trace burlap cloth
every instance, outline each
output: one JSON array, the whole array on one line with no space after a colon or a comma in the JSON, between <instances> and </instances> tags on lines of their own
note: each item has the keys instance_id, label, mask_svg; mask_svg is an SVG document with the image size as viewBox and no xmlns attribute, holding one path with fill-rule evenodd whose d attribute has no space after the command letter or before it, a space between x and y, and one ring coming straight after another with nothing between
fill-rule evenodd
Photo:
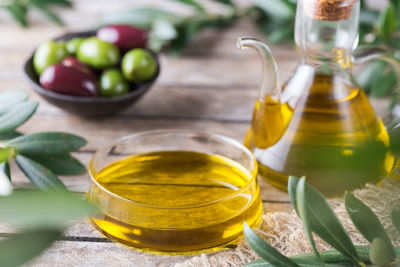
<instances>
[{"instance_id":1,"label":"burlap cloth","mask_svg":"<svg viewBox=\"0 0 400 267\"><path fill-rule=\"evenodd\" d=\"M264 215L262 228L257 231L266 241L284 254L288 256L311 252L312 251L308 244L307 238L304 234L302 224L294 211L292 212L275 212ZM400 236L396 231L391 222L390 214L393 209L400 209L400 182L389 178L388 177L380 186L368 185L363 189L354 192L355 196L373 209L396 245L400 245ZM245 241L242 241L236 249L229 250L210 255L203 254L189 259L181 263L175 264L175 267L196 267L241 266L258 258L256 254L249 248ZM329 202L356 245L364 245L368 243L355 228L347 214L341 199L330 199ZM331 248L319 238L315 239L319 250L325 250Z\"/></svg>"}]
</instances>

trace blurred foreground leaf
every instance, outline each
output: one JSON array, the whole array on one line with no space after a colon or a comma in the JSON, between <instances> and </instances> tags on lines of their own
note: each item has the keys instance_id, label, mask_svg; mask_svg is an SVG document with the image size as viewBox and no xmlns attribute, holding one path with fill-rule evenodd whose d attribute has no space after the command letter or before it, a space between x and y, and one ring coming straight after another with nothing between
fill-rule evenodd
<instances>
[{"instance_id":1,"label":"blurred foreground leaf","mask_svg":"<svg viewBox=\"0 0 400 267\"><path fill-rule=\"evenodd\" d=\"M40 254L44 250L49 247L55 241L61 236L61 230L45 229L38 229L36 230L30 230L15 234L5 240L0 242L0 263L2 267L16 267L21 265L29 261Z\"/></svg>"},{"instance_id":2,"label":"blurred foreground leaf","mask_svg":"<svg viewBox=\"0 0 400 267\"><path fill-rule=\"evenodd\" d=\"M19 227L34 228L42 227L51 228L61 228L66 226L71 220L78 219L96 212L96 208L91 205L84 199L67 192L44 192L33 190L16 190L12 195L0 197L0 223L9 223Z\"/></svg>"}]
</instances>

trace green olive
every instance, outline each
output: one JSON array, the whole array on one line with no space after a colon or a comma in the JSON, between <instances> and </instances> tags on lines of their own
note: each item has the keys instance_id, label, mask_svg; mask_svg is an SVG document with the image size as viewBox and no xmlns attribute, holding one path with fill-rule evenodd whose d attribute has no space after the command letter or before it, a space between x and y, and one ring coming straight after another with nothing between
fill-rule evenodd
<instances>
[{"instance_id":1,"label":"green olive","mask_svg":"<svg viewBox=\"0 0 400 267\"><path fill-rule=\"evenodd\" d=\"M79 47L77 51L77 58L82 62L92 67L100 69L112 67L118 63L120 59L120 53L118 49L115 45L100 40L96 37L90 37L82 42Z\"/></svg>"},{"instance_id":2,"label":"green olive","mask_svg":"<svg viewBox=\"0 0 400 267\"><path fill-rule=\"evenodd\" d=\"M157 71L157 63L155 59L151 53L144 49L136 48L138 49L133 49L126 53L122 60L122 71L126 79L133 82L139 82L148 80L154 77Z\"/></svg>"},{"instance_id":3,"label":"green olive","mask_svg":"<svg viewBox=\"0 0 400 267\"><path fill-rule=\"evenodd\" d=\"M110 97L119 96L127 93L130 89L130 87L128 83L123 76L120 70L115 68L104 71L100 78L100 95L103 97Z\"/></svg>"},{"instance_id":4,"label":"green olive","mask_svg":"<svg viewBox=\"0 0 400 267\"><path fill-rule=\"evenodd\" d=\"M66 50L64 42L47 41L47 42L41 44L36 50L33 58L33 62L34 68L37 74L40 75L45 69L51 65L57 64L61 62L64 58L68 56L67 50Z\"/></svg>"},{"instance_id":5,"label":"green olive","mask_svg":"<svg viewBox=\"0 0 400 267\"><path fill-rule=\"evenodd\" d=\"M76 54L78 49L81 44L86 38L78 37L71 39L70 40L66 42L66 49L70 55L74 55Z\"/></svg>"}]
</instances>

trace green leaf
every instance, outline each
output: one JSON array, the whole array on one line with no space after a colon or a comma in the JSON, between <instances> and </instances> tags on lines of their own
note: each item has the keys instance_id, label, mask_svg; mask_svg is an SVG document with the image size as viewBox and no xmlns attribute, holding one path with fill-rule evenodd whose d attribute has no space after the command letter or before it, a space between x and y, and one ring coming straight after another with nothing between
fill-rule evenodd
<instances>
[{"instance_id":1,"label":"green leaf","mask_svg":"<svg viewBox=\"0 0 400 267\"><path fill-rule=\"evenodd\" d=\"M10 131L5 133L0 134L0 141L4 141L12 139L18 137L22 135L23 134L17 131Z\"/></svg>"},{"instance_id":2,"label":"green leaf","mask_svg":"<svg viewBox=\"0 0 400 267\"><path fill-rule=\"evenodd\" d=\"M251 262L244 265L243 267L271 267L269 266L273 267L273 265L261 259L257 260Z\"/></svg>"},{"instance_id":3,"label":"green leaf","mask_svg":"<svg viewBox=\"0 0 400 267\"><path fill-rule=\"evenodd\" d=\"M386 266L394 261L394 260L391 249L387 247L386 242L380 238L377 238L372 241L370 248L370 259L372 263L382 266Z\"/></svg>"},{"instance_id":4,"label":"green leaf","mask_svg":"<svg viewBox=\"0 0 400 267\"><path fill-rule=\"evenodd\" d=\"M312 235L310 223L308 218L309 216L306 201L306 193L305 189L306 181L304 177L298 182L297 186L296 193L297 206L298 205L297 209L299 213L299 217L300 217L303 223L304 229L306 233L309 242L314 252L316 257L318 260L318 265L323 266L325 266L323 261L316 247L315 242Z\"/></svg>"},{"instance_id":5,"label":"green leaf","mask_svg":"<svg viewBox=\"0 0 400 267\"><path fill-rule=\"evenodd\" d=\"M116 24L128 24L143 28L150 28L154 22L154 21L159 20L167 20L173 23L177 21L181 20L181 16L177 14L160 9L150 8L139 8L130 10L114 13L109 14L103 17L100 23L101 25Z\"/></svg>"},{"instance_id":6,"label":"green leaf","mask_svg":"<svg viewBox=\"0 0 400 267\"><path fill-rule=\"evenodd\" d=\"M269 263L264 261L265 260L257 260L244 265L244 267L275 267L275 265ZM354 266L354 265L347 263L338 262L337 264L327 264L324 266L329 267L339 267ZM303 264L299 264L299 266L304 267L313 267L315 266L314 263L301 263Z\"/></svg>"},{"instance_id":7,"label":"green leaf","mask_svg":"<svg viewBox=\"0 0 400 267\"><path fill-rule=\"evenodd\" d=\"M173 55L177 56L181 55L181 54L188 45L194 38L199 31L203 26L203 22L199 21L189 21L191 22L183 23L176 28L178 33L177 38L173 39L170 44L170 50Z\"/></svg>"},{"instance_id":8,"label":"green leaf","mask_svg":"<svg viewBox=\"0 0 400 267\"><path fill-rule=\"evenodd\" d=\"M396 255L391 241L378 218L371 209L358 199L350 193L346 192L345 194L344 201L346 209L353 223L359 231L371 244L376 239L382 240L386 243L386 247L391 258L389 259L394 260Z\"/></svg>"},{"instance_id":9,"label":"green leaf","mask_svg":"<svg viewBox=\"0 0 400 267\"><path fill-rule=\"evenodd\" d=\"M25 263L31 260L42 253L46 249L55 241L61 236L61 231L52 229L39 229L35 230L26 231L16 234L0 243L0 261L2 267L15 267L20 266Z\"/></svg>"},{"instance_id":10,"label":"green leaf","mask_svg":"<svg viewBox=\"0 0 400 267\"><path fill-rule=\"evenodd\" d=\"M390 112L394 109L398 102L399 96L399 92L395 92L392 97L388 106L388 109Z\"/></svg>"},{"instance_id":11,"label":"green leaf","mask_svg":"<svg viewBox=\"0 0 400 267\"><path fill-rule=\"evenodd\" d=\"M282 28L284 27L280 28L279 28L270 32L268 38L269 36L269 41L274 44L278 44L290 38L293 34L293 29L290 27Z\"/></svg>"},{"instance_id":12,"label":"green leaf","mask_svg":"<svg viewBox=\"0 0 400 267\"><path fill-rule=\"evenodd\" d=\"M392 211L391 215L391 219L393 224L400 233L400 211Z\"/></svg>"},{"instance_id":13,"label":"green leaf","mask_svg":"<svg viewBox=\"0 0 400 267\"><path fill-rule=\"evenodd\" d=\"M340 263L344 266L351 265L349 266L354 266L354 262L333 248L332 250L324 251L319 252L320 255L326 266L330 266L330 264ZM309 253L307 254L297 255L290 258L302 266L305 264L318 265L318 262L316 258L314 253ZM360 257L361 261L365 262L369 262L369 246L356 246L357 253Z\"/></svg>"},{"instance_id":14,"label":"green leaf","mask_svg":"<svg viewBox=\"0 0 400 267\"><path fill-rule=\"evenodd\" d=\"M17 155L15 159L17 164L24 173L32 183L36 185L39 189L47 191L48 190L66 190L65 186L58 177L49 170L42 165L26 157L21 155Z\"/></svg>"},{"instance_id":15,"label":"green leaf","mask_svg":"<svg viewBox=\"0 0 400 267\"><path fill-rule=\"evenodd\" d=\"M341 266L339 267L348 266L354 266L353 262L336 250L332 249L327 251L321 251L320 253L321 257L326 264L326 266ZM290 257L289 258L301 266L313 266L318 265L318 261L317 261L314 253L308 253L306 254L298 255ZM369 256L369 250L370 252L369 246L356 246L357 253L360 257L361 261L365 263L371 263ZM247 264L244 266L257 267L273 267L273 265L261 259ZM396 248L396 253L400 252L400 248Z\"/></svg>"},{"instance_id":16,"label":"green leaf","mask_svg":"<svg viewBox=\"0 0 400 267\"><path fill-rule=\"evenodd\" d=\"M298 265L294 262L288 258L283 255L274 248L267 243L262 239L244 222L244 235L247 242L250 246L261 258L277 267L297 267Z\"/></svg>"},{"instance_id":17,"label":"green leaf","mask_svg":"<svg viewBox=\"0 0 400 267\"><path fill-rule=\"evenodd\" d=\"M2 162L0 164L0 172L3 172L7 177L10 182L11 180L10 170L9 163L6 161Z\"/></svg>"},{"instance_id":18,"label":"green leaf","mask_svg":"<svg viewBox=\"0 0 400 267\"><path fill-rule=\"evenodd\" d=\"M29 97L29 93L24 90L8 90L1 93L0 94L0 115L4 114L5 113L10 110L13 106L19 103L27 101Z\"/></svg>"},{"instance_id":19,"label":"green leaf","mask_svg":"<svg viewBox=\"0 0 400 267\"><path fill-rule=\"evenodd\" d=\"M3 162L7 160L12 156L13 156L13 152L14 153L12 148L8 148L6 147L4 148L0 148L0 162Z\"/></svg>"},{"instance_id":20,"label":"green leaf","mask_svg":"<svg viewBox=\"0 0 400 267\"><path fill-rule=\"evenodd\" d=\"M391 36L395 30L397 17L396 10L392 3L382 12L381 13L379 19L379 34L382 40L386 43L390 40Z\"/></svg>"},{"instance_id":21,"label":"green leaf","mask_svg":"<svg viewBox=\"0 0 400 267\"><path fill-rule=\"evenodd\" d=\"M75 158L68 154L60 154L58 155L34 155L28 156L33 160L38 163L39 163L48 169L53 173L57 175L77 175L82 174L86 172L86 167Z\"/></svg>"},{"instance_id":22,"label":"green leaf","mask_svg":"<svg viewBox=\"0 0 400 267\"><path fill-rule=\"evenodd\" d=\"M378 21L379 17L379 12L375 10L365 9L361 9L360 14L359 23L362 25L372 27L375 25L376 21Z\"/></svg>"},{"instance_id":23,"label":"green leaf","mask_svg":"<svg viewBox=\"0 0 400 267\"><path fill-rule=\"evenodd\" d=\"M33 190L17 190L9 196L4 197L0 197L0 222L7 223L20 227L39 228L37 227L56 228L64 227L69 224L71 220L79 219L97 212L96 208L84 199L65 191L51 191L45 192Z\"/></svg>"},{"instance_id":24,"label":"green leaf","mask_svg":"<svg viewBox=\"0 0 400 267\"><path fill-rule=\"evenodd\" d=\"M42 4L46 6L53 5L53 6L57 6L72 7L72 2L68 0L30 0L30 2L34 2Z\"/></svg>"},{"instance_id":25,"label":"green leaf","mask_svg":"<svg viewBox=\"0 0 400 267\"><path fill-rule=\"evenodd\" d=\"M391 3L397 8L399 8L400 6L400 1L398 0L390 0L390 4Z\"/></svg>"},{"instance_id":26,"label":"green leaf","mask_svg":"<svg viewBox=\"0 0 400 267\"><path fill-rule=\"evenodd\" d=\"M149 44L150 48L155 51L160 51L165 44L169 41L177 37L177 32L173 24L171 23L167 20L156 20L153 25L150 33Z\"/></svg>"},{"instance_id":27,"label":"green leaf","mask_svg":"<svg viewBox=\"0 0 400 267\"><path fill-rule=\"evenodd\" d=\"M298 209L297 196L297 187L300 180L299 178L292 176L289 177L288 186L288 192L292 206L295 210L298 216L300 216L299 213Z\"/></svg>"},{"instance_id":28,"label":"green leaf","mask_svg":"<svg viewBox=\"0 0 400 267\"><path fill-rule=\"evenodd\" d=\"M232 7L235 7L235 4L230 0L213 0L213 1L221 3Z\"/></svg>"},{"instance_id":29,"label":"green leaf","mask_svg":"<svg viewBox=\"0 0 400 267\"><path fill-rule=\"evenodd\" d=\"M11 183L10 172L9 166L8 162L5 161L0 163L0 196L5 196L10 195L13 191L13 187Z\"/></svg>"},{"instance_id":30,"label":"green leaf","mask_svg":"<svg viewBox=\"0 0 400 267\"><path fill-rule=\"evenodd\" d=\"M27 17L27 9L25 6L21 5L16 1L13 1L13 4L12 4L8 6L4 6L4 7L15 19L21 26L26 27L28 26Z\"/></svg>"},{"instance_id":31,"label":"green leaf","mask_svg":"<svg viewBox=\"0 0 400 267\"><path fill-rule=\"evenodd\" d=\"M372 86L370 93L371 96L376 98L380 98L384 97L388 95L395 90L397 81L396 76L393 71L390 71L390 72L386 74L380 79L376 77L376 79Z\"/></svg>"},{"instance_id":32,"label":"green leaf","mask_svg":"<svg viewBox=\"0 0 400 267\"><path fill-rule=\"evenodd\" d=\"M14 106L11 110L0 116L0 134L15 130L17 128L29 119L35 112L39 103L35 102L28 101L26 102L20 103Z\"/></svg>"},{"instance_id":33,"label":"green leaf","mask_svg":"<svg viewBox=\"0 0 400 267\"><path fill-rule=\"evenodd\" d=\"M305 198L310 229L322 239L344 255L358 264L360 261L355 248L350 238L337 217L330 207L323 195L314 188L308 184L306 184L306 191ZM298 207L297 198L297 192L293 189L295 184L299 183L299 179L295 177L291 177L288 187L291 200L293 198L297 200L292 204L295 208Z\"/></svg>"},{"instance_id":34,"label":"green leaf","mask_svg":"<svg viewBox=\"0 0 400 267\"><path fill-rule=\"evenodd\" d=\"M393 154L398 155L400 154L400 126L395 126L395 128L389 129L388 132L391 146L390 147L393 153Z\"/></svg>"},{"instance_id":35,"label":"green leaf","mask_svg":"<svg viewBox=\"0 0 400 267\"><path fill-rule=\"evenodd\" d=\"M177 32L173 24L171 23L167 20L156 20L154 24L152 30L151 34L152 34L159 39L166 40L170 40L176 37L177 36Z\"/></svg>"},{"instance_id":36,"label":"green leaf","mask_svg":"<svg viewBox=\"0 0 400 267\"><path fill-rule=\"evenodd\" d=\"M252 0L253 4L261 9L265 12L270 16L277 20L291 20L294 18L295 14L295 5L294 5L282 0L267 0L269 1L261 0Z\"/></svg>"},{"instance_id":37,"label":"green leaf","mask_svg":"<svg viewBox=\"0 0 400 267\"><path fill-rule=\"evenodd\" d=\"M81 137L71 134L59 132L45 132L41 133L32 134L15 138L6 142L6 145L15 148L17 153L28 155L53 155L72 152L77 150L87 144L87 141Z\"/></svg>"},{"instance_id":38,"label":"green leaf","mask_svg":"<svg viewBox=\"0 0 400 267\"><path fill-rule=\"evenodd\" d=\"M363 90L370 93L372 85L378 80L380 81L382 78L384 72L387 65L384 61L378 61L374 62L371 62L373 63L367 65L365 69L357 76L357 80Z\"/></svg>"},{"instance_id":39,"label":"green leaf","mask_svg":"<svg viewBox=\"0 0 400 267\"><path fill-rule=\"evenodd\" d=\"M30 2L44 15L52 21L57 24L61 26L64 25L64 24L60 18L54 13L47 8L46 6L39 2L36 1Z\"/></svg>"},{"instance_id":40,"label":"green leaf","mask_svg":"<svg viewBox=\"0 0 400 267\"><path fill-rule=\"evenodd\" d=\"M195 8L198 12L202 13L206 13L206 9L200 4L197 1L193 0L172 0L178 2L179 2L183 4L188 5Z\"/></svg>"}]
</instances>

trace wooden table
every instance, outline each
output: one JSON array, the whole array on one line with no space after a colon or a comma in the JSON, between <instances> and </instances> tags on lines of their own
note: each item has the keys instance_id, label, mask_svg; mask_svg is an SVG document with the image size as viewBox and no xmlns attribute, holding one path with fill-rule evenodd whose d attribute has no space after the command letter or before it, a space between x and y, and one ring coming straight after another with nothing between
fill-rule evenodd
<instances>
[{"instance_id":1,"label":"wooden table","mask_svg":"<svg viewBox=\"0 0 400 267\"><path fill-rule=\"evenodd\" d=\"M222 31L209 30L200 35L181 58L173 58L166 55L161 56L162 71L159 80L147 95L136 104L119 115L98 120L83 119L66 113L42 100L39 96L32 92L31 98L40 102L40 106L36 114L20 130L27 134L42 131L64 131L81 135L89 141L88 145L74 155L87 165L94 151L102 145L124 136L141 131L167 128L198 129L221 134L242 140L250 123L252 110L258 91L261 75L261 63L253 51L239 51L235 46L235 39L240 36L260 36L249 22L243 21L232 28ZM95 25L100 15L105 12L148 3L159 4L164 1L112 1L112 5L108 0L87 0L76 2L74 10L63 10L61 15L68 24L68 28L61 28L46 22L36 14L32 14L32 27L25 30L16 25L5 13L1 13L0 32L0 91L19 88L30 89L22 74L22 64L37 45L68 30L78 30ZM184 257L161 256L146 254L112 242L97 232L86 220L72 223L62 239L29 266L172 266L176 262L182 261ZM287 194L273 188L265 182L260 181L265 212L290 209ZM297 55L290 44L272 48L278 60L283 80L297 64ZM88 189L88 174L74 177L61 177L71 191L83 193ZM13 177L16 186L27 187L30 182L14 168Z\"/></svg>"}]
</instances>

